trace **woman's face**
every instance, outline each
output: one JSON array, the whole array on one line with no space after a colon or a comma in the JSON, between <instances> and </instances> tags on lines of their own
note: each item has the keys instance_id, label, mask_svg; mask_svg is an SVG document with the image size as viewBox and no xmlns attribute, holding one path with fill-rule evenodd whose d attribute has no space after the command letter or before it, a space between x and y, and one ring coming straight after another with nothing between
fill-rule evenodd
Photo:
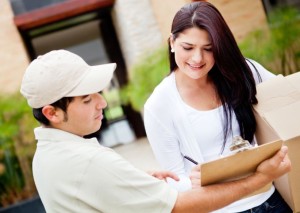
<instances>
[{"instance_id":1,"label":"woman's face","mask_svg":"<svg viewBox=\"0 0 300 213\"><path fill-rule=\"evenodd\" d=\"M174 41L171 36L170 43L171 47L174 51L176 64L177 64L179 71L183 73L190 78L197 80L207 75L214 65L215 62L212 51L212 46L209 34L204 30L195 27L184 30L179 35Z\"/></svg>"}]
</instances>

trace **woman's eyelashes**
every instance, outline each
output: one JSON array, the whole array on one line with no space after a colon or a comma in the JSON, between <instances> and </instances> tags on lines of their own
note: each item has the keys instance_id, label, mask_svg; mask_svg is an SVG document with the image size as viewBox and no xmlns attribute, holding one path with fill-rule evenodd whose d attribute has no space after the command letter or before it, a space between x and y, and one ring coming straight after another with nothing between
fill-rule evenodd
<instances>
[{"instance_id":1,"label":"woman's eyelashes","mask_svg":"<svg viewBox=\"0 0 300 213\"><path fill-rule=\"evenodd\" d=\"M204 48L205 51L211 52L212 50L212 48Z\"/></svg>"},{"instance_id":2,"label":"woman's eyelashes","mask_svg":"<svg viewBox=\"0 0 300 213\"><path fill-rule=\"evenodd\" d=\"M188 51L193 49L193 47L189 46L181 46L183 49Z\"/></svg>"},{"instance_id":3,"label":"woman's eyelashes","mask_svg":"<svg viewBox=\"0 0 300 213\"><path fill-rule=\"evenodd\" d=\"M191 47L188 47L182 46L183 49L187 51L189 51L195 48ZM212 50L212 48L210 47L206 47L208 48L203 48L204 51L211 52Z\"/></svg>"}]
</instances>

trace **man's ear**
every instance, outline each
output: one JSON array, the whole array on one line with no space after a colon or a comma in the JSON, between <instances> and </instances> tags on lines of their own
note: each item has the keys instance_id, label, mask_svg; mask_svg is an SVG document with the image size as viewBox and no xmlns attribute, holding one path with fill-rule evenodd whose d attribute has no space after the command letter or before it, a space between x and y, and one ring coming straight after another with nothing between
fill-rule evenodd
<instances>
[{"instance_id":1,"label":"man's ear","mask_svg":"<svg viewBox=\"0 0 300 213\"><path fill-rule=\"evenodd\" d=\"M61 111L63 110L58 110L54 107L50 105L47 105L43 107L42 112L45 117L51 122L49 123L60 123L62 121L63 117L63 116Z\"/></svg>"}]
</instances>

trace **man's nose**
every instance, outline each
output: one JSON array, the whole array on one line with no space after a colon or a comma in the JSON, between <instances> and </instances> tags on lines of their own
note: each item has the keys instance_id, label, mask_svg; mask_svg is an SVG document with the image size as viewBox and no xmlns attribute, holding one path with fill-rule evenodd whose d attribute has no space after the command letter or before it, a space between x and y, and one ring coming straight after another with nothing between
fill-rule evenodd
<instances>
[{"instance_id":1,"label":"man's nose","mask_svg":"<svg viewBox=\"0 0 300 213\"><path fill-rule=\"evenodd\" d=\"M96 109L103 109L107 107L107 103L104 97L100 94L98 94L98 98L96 107L98 108Z\"/></svg>"}]
</instances>

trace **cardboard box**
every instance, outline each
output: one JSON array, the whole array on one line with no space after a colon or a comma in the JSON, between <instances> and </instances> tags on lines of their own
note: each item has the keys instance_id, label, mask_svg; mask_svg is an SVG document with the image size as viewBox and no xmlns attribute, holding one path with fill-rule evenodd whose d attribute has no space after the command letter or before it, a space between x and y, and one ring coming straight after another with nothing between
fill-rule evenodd
<instances>
[{"instance_id":1,"label":"cardboard box","mask_svg":"<svg viewBox=\"0 0 300 213\"><path fill-rule=\"evenodd\" d=\"M288 154L292 164L292 171L275 181L275 185L278 190L287 203L288 203L294 212L300 212L300 152L300 76L300 72L284 77L280 75L261 84L257 85L257 93L258 105L254 106L258 126L257 127L256 137L259 144L263 144L278 140L282 140L284 144L288 146L289 150Z\"/></svg>"}]
</instances>

